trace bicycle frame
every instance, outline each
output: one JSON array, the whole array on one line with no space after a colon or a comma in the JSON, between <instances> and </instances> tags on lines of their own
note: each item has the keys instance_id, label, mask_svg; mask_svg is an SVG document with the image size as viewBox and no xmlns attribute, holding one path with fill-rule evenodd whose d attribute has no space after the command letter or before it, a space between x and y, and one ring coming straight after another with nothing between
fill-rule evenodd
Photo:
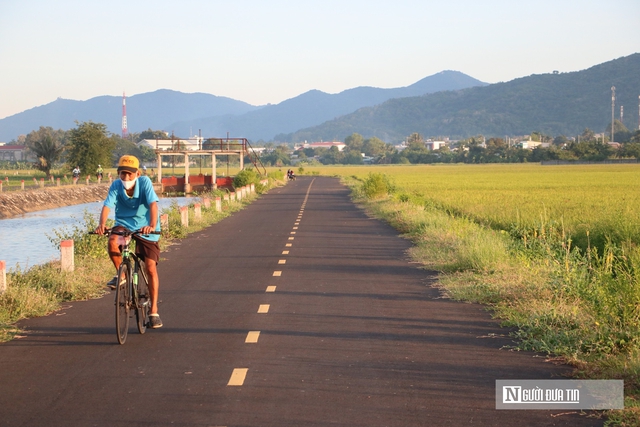
<instances>
[{"instance_id":1,"label":"bicycle frame","mask_svg":"<svg viewBox=\"0 0 640 427\"><path fill-rule=\"evenodd\" d=\"M116 331L119 344L124 344L128 334L130 311L134 310L136 315L138 332L144 334L148 325L149 309L149 277L144 263L137 254L130 250L130 244L133 237L141 233L137 231L108 229L106 235L118 234L118 244L122 258L116 279L116 292L115 296L116 316Z\"/></svg>"}]
</instances>

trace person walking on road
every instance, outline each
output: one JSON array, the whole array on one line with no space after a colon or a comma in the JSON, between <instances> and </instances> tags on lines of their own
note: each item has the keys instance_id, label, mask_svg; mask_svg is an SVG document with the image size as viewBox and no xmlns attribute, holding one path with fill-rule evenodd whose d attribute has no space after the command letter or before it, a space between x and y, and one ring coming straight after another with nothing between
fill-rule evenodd
<instances>
[{"instance_id":1,"label":"person walking on road","mask_svg":"<svg viewBox=\"0 0 640 427\"><path fill-rule=\"evenodd\" d=\"M158 203L159 199L154 190L151 180L146 176L140 176L139 161L135 156L125 155L119 159L117 171L119 178L112 183L102 209L96 233L103 235L106 230L106 223L110 210L115 208L115 230L124 227L133 231L141 229L144 236L135 236L136 244L136 254L143 260L149 276L149 289L151 305L150 312L150 328L159 328L163 326L158 310L159 281L157 268L160 252L158 241L160 236L156 234L147 234L156 231L160 231L160 227ZM109 236L108 253L117 271L122 261L121 254L118 245L118 235L113 234ZM117 281L117 275L106 285L115 290Z\"/></svg>"}]
</instances>

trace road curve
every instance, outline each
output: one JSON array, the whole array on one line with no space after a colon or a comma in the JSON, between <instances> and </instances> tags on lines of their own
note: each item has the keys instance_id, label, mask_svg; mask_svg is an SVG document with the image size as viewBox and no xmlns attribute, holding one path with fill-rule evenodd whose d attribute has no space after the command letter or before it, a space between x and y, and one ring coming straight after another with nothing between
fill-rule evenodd
<instances>
[{"instance_id":1,"label":"road curve","mask_svg":"<svg viewBox=\"0 0 640 427\"><path fill-rule=\"evenodd\" d=\"M138 335L133 324L125 346L116 344L112 294L98 300L72 303L51 316L25 321L26 337L0 345L0 426L403 426L601 426L602 421L571 413L557 416L560 411L495 411L495 379L554 379L567 373L569 368L551 364L533 354L500 349L511 342L482 306L443 299L431 285L437 276L410 263L405 253L410 245L389 226L368 217L349 200L348 190L333 178L303 177L263 196L238 213L175 244L162 254L160 265L163 328Z\"/></svg>"}]
</instances>

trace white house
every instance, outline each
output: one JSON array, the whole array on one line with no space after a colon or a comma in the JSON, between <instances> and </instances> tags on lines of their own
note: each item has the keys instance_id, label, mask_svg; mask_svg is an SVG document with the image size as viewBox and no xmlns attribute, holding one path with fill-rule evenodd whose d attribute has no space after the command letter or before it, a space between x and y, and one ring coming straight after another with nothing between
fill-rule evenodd
<instances>
[{"instance_id":1,"label":"white house","mask_svg":"<svg viewBox=\"0 0 640 427\"><path fill-rule=\"evenodd\" d=\"M434 150L438 150L446 145L446 141L433 141L429 140L425 142L425 144L426 148L432 151Z\"/></svg>"},{"instance_id":2,"label":"white house","mask_svg":"<svg viewBox=\"0 0 640 427\"><path fill-rule=\"evenodd\" d=\"M186 148L186 150L197 150L202 148L203 137L193 136L187 139L145 139L138 142L137 145L143 145L153 149L164 150L169 150L177 144L181 146Z\"/></svg>"},{"instance_id":3,"label":"white house","mask_svg":"<svg viewBox=\"0 0 640 427\"><path fill-rule=\"evenodd\" d=\"M329 149L333 147L337 147L339 151L342 151L346 146L346 144L338 141L339 142L322 142L304 143L302 146L303 149L310 148L316 149L317 148L325 148Z\"/></svg>"},{"instance_id":4,"label":"white house","mask_svg":"<svg viewBox=\"0 0 640 427\"><path fill-rule=\"evenodd\" d=\"M527 141L521 141L520 144L523 149L533 149L541 145L541 142L529 140Z\"/></svg>"}]
</instances>

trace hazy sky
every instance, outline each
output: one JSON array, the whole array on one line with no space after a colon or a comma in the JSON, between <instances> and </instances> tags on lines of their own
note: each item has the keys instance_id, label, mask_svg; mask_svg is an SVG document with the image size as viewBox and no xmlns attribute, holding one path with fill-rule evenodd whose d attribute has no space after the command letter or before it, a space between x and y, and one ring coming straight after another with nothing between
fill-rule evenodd
<instances>
[{"instance_id":1,"label":"hazy sky","mask_svg":"<svg viewBox=\"0 0 640 427\"><path fill-rule=\"evenodd\" d=\"M443 70L457 70L490 84L539 73L576 71L640 51L640 0L195 0L0 0L0 119L60 98L83 100L102 95L133 95L165 88L189 93L200 92L229 97L257 105L277 103L312 89L335 93L357 86L402 87Z\"/></svg>"}]
</instances>

